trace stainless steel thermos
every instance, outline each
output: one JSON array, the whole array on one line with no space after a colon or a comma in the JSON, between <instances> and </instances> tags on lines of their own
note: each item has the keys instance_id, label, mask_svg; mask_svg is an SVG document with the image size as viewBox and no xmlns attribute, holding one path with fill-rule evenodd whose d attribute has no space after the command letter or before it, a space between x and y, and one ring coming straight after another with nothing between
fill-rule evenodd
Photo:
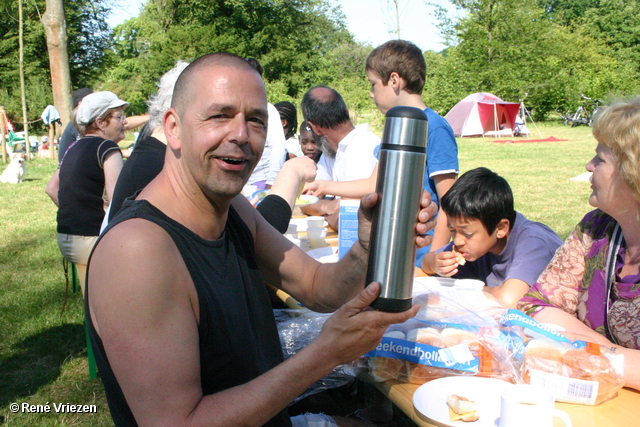
<instances>
[{"instance_id":1,"label":"stainless steel thermos","mask_svg":"<svg viewBox=\"0 0 640 427\"><path fill-rule=\"evenodd\" d=\"M382 311L398 312L409 309L412 304L412 292L415 258L415 226L422 192L426 157L427 133L428 124L426 115L421 109L401 106L390 109L386 115L379 159L376 191L380 197L373 216L366 284L379 281L381 288L380 295L371 306Z\"/></svg>"}]
</instances>

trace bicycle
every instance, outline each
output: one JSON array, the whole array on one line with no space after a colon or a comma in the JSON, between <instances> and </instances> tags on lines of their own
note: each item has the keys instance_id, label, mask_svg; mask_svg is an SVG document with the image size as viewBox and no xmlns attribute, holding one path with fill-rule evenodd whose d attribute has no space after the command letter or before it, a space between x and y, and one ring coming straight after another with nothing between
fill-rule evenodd
<instances>
[{"instance_id":1,"label":"bicycle","mask_svg":"<svg viewBox=\"0 0 640 427\"><path fill-rule=\"evenodd\" d=\"M592 126L593 120L596 114L599 110L602 103L601 99L595 99L587 97L583 94L579 94L584 100L574 113L568 112L564 114L558 112L563 120L563 125L570 125L573 127L581 125Z\"/></svg>"}]
</instances>

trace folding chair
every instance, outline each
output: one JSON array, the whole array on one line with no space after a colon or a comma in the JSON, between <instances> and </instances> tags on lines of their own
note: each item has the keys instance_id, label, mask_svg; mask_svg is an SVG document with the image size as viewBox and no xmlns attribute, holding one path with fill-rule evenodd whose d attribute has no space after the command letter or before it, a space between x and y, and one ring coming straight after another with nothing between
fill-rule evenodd
<instances>
[{"instance_id":1,"label":"folding chair","mask_svg":"<svg viewBox=\"0 0 640 427\"><path fill-rule=\"evenodd\" d=\"M70 262L63 257L63 265L66 281L67 282L66 289L65 301L63 305L63 312L66 305L66 301L68 296L69 284L69 266L70 264L71 282L71 286L74 293L80 290L79 281L75 264ZM97 379L97 368L89 333L88 320L88 313L85 312L85 331L87 347L88 368L90 379Z\"/></svg>"}]
</instances>

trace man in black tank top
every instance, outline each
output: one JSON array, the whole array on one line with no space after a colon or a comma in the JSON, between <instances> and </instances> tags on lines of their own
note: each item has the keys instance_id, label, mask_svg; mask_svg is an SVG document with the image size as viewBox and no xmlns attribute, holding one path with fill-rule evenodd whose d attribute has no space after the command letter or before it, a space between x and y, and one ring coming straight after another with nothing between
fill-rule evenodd
<instances>
[{"instance_id":1,"label":"man in black tank top","mask_svg":"<svg viewBox=\"0 0 640 427\"><path fill-rule=\"evenodd\" d=\"M96 245L89 264L85 306L89 314L90 335L115 425L292 425L285 409L299 394L338 365L349 362L375 347L389 325L406 321L417 313L417 305L407 312L391 314L367 309L380 290L376 283L364 288L371 211L377 200L375 193L362 199L360 239L346 256L336 264L319 264L271 227L242 196L238 196L263 151L267 119L266 93L260 75L240 57L219 52L198 59L185 69L176 84L171 107L163 119L169 150L162 172L132 201L127 201ZM280 344L263 281L285 291L311 309L324 312L337 310L327 321L320 336L294 357L283 362ZM415 232L423 235L432 225L436 207L426 195ZM415 238L418 246L426 243L423 237ZM326 425L341 421L327 417Z\"/></svg>"}]
</instances>

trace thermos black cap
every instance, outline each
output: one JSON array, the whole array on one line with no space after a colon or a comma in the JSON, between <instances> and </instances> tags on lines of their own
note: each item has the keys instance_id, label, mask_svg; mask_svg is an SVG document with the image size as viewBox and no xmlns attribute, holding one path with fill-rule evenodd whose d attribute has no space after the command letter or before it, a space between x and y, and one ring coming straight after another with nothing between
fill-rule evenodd
<instances>
[{"instance_id":1,"label":"thermos black cap","mask_svg":"<svg viewBox=\"0 0 640 427\"><path fill-rule=\"evenodd\" d=\"M423 110L415 107L401 106L397 106L388 110L386 116L388 118L394 117L401 118L407 118L414 119L423 120L427 121L427 117Z\"/></svg>"}]
</instances>

